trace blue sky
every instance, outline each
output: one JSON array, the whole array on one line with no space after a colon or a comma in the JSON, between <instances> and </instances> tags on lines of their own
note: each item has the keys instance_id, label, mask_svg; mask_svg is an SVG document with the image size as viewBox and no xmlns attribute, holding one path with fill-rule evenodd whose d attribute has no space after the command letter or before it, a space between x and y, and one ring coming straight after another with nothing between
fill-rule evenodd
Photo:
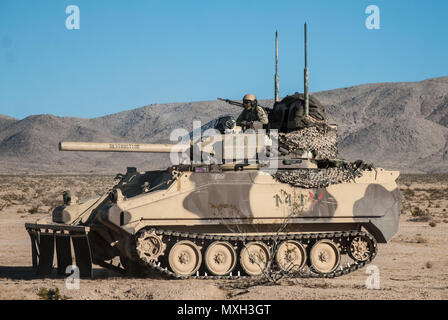
<instances>
[{"instance_id":1,"label":"blue sky","mask_svg":"<svg viewBox=\"0 0 448 320\"><path fill-rule=\"evenodd\" d=\"M279 31L280 96L303 91L303 23L308 22L308 57L311 92L377 82L415 81L448 75L448 1L399 0L289 1L227 1L74 0L0 0L0 113L21 119L34 114L48 114L92 118L157 103L213 100L217 97L240 99L246 92L252 92L260 99L273 98L274 60L274 32ZM68 5L78 5L80 12L80 30L67 30L65 22L68 16L65 11ZM376 5L380 10L380 30L368 30L364 24L368 16L365 12L368 5Z\"/></svg>"}]
</instances>

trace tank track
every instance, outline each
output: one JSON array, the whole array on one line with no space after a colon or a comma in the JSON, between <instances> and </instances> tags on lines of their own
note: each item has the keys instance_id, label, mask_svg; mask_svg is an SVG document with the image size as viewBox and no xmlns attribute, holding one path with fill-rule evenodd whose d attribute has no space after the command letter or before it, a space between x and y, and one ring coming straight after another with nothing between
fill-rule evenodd
<instances>
[{"instance_id":1,"label":"tank track","mask_svg":"<svg viewBox=\"0 0 448 320\"><path fill-rule=\"evenodd\" d=\"M369 258L364 261L356 261L352 264L347 263L345 267L339 265L334 271L327 273L319 273L309 266L309 272L305 273L299 271L294 273L283 271L283 275L287 277L302 278L332 278L342 276L358 270L371 262L376 256L378 249L377 243L373 236L363 231L350 231L340 232L318 233L267 235L244 235L232 236L209 234L181 232L157 229L145 229L148 230L154 230L156 234L163 237L172 243L184 240L189 240L198 245L204 247L204 244L216 241L227 241L233 243L238 243L238 248L242 248L246 242L260 241L266 244L271 248L272 244L286 240L294 240L306 245L313 244L318 241L326 239L331 240L338 244L350 243L351 239L360 236L368 238L371 242L373 248ZM139 259L139 263L155 271L168 278L181 279L228 279L232 280L243 279L254 279L266 277L266 272L256 276L244 275L232 275L232 274L220 276L203 274L205 275L198 275L198 274L187 276L177 274L171 271L166 260L164 265L160 262L153 261L149 262ZM347 248L339 244L341 255L348 254Z\"/></svg>"}]
</instances>

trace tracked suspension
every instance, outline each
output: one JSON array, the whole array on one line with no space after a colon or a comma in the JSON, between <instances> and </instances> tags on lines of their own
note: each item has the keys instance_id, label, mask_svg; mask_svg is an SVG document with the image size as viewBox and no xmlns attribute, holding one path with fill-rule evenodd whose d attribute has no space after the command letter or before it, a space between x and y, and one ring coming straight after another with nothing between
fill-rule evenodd
<instances>
[{"instance_id":1,"label":"tracked suspension","mask_svg":"<svg viewBox=\"0 0 448 320\"><path fill-rule=\"evenodd\" d=\"M306 278L333 278L348 274L363 267L374 259L378 250L376 240L369 234L363 231L332 232L326 233L288 234L264 235L234 235L236 236L195 233L181 232L157 229L149 229L139 232L136 236L136 241L140 246L140 250L136 250L141 264L169 278L182 279L248 279L264 277L279 279L283 277ZM222 245L225 250L226 248L223 244L231 244L239 257L239 265L248 264L247 260L253 264L253 257L244 257L243 251L250 245L258 244L257 249L263 252L269 251L269 259L262 264L263 270L257 274L251 274L250 267L242 268L246 271L234 271L234 264L228 273L222 275L210 274L210 266L206 267L202 252L207 252L212 245L217 246ZM281 268L274 258L280 246L286 242L305 248L306 264L290 266L287 270ZM329 258L332 251L338 251L337 267L325 273L325 268L317 268L311 261L310 254L319 262ZM191 254L200 258L192 266L192 274L179 274L182 270L182 265L188 265ZM162 239L167 245L167 251L161 254L157 250L157 245L160 249L160 241L154 240L149 235ZM340 257L345 254L354 259L353 263L347 263L344 267L339 263ZM156 245L145 247L154 251L142 251L144 237ZM190 254L182 253L170 255L171 250L176 250L180 245L184 246L185 251ZM218 254L213 257L219 262L222 257ZM227 249L230 253L232 249L227 245ZM174 261L172 256L179 260Z\"/></svg>"}]
</instances>

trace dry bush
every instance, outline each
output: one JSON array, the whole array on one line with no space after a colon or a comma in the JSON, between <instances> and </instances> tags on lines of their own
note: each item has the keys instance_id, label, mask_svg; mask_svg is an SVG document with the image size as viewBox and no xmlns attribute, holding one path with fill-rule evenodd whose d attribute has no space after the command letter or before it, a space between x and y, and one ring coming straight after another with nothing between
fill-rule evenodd
<instances>
[{"instance_id":1,"label":"dry bush","mask_svg":"<svg viewBox=\"0 0 448 320\"><path fill-rule=\"evenodd\" d=\"M419 222L427 222L432 219L431 218L430 214L428 210L429 209L424 210L420 209L421 208L416 206L411 210L411 214L412 218L408 220L410 221Z\"/></svg>"},{"instance_id":2,"label":"dry bush","mask_svg":"<svg viewBox=\"0 0 448 320\"><path fill-rule=\"evenodd\" d=\"M59 288L52 289L40 288L37 294L41 299L46 300L66 300L71 298L64 295L61 295L59 291Z\"/></svg>"},{"instance_id":3,"label":"dry bush","mask_svg":"<svg viewBox=\"0 0 448 320\"><path fill-rule=\"evenodd\" d=\"M425 190L428 194L429 192L428 198L432 200L435 200L440 199L441 194L445 193L444 192L444 189L430 188Z\"/></svg>"},{"instance_id":4,"label":"dry bush","mask_svg":"<svg viewBox=\"0 0 448 320\"><path fill-rule=\"evenodd\" d=\"M426 243L428 242L427 239L426 239L420 235L419 235L415 237L415 243Z\"/></svg>"},{"instance_id":5,"label":"dry bush","mask_svg":"<svg viewBox=\"0 0 448 320\"><path fill-rule=\"evenodd\" d=\"M28 199L26 197L23 193L7 193L2 196L3 200L10 203L21 203Z\"/></svg>"},{"instance_id":6,"label":"dry bush","mask_svg":"<svg viewBox=\"0 0 448 320\"><path fill-rule=\"evenodd\" d=\"M414 190L407 188L409 189L406 189L402 190L402 193L405 198L412 198L416 195L415 194Z\"/></svg>"},{"instance_id":7,"label":"dry bush","mask_svg":"<svg viewBox=\"0 0 448 320\"><path fill-rule=\"evenodd\" d=\"M31 214L34 214L38 212L40 206L38 205L34 206L33 206L27 211Z\"/></svg>"},{"instance_id":8,"label":"dry bush","mask_svg":"<svg viewBox=\"0 0 448 320\"><path fill-rule=\"evenodd\" d=\"M438 224L434 221L430 221L429 224L429 226L434 227Z\"/></svg>"}]
</instances>

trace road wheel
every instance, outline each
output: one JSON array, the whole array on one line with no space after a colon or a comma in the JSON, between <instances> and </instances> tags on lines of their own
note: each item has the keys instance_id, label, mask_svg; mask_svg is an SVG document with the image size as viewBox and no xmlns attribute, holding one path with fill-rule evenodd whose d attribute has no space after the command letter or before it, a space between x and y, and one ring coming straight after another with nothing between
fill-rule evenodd
<instances>
[{"instance_id":1,"label":"road wheel","mask_svg":"<svg viewBox=\"0 0 448 320\"><path fill-rule=\"evenodd\" d=\"M183 240L175 244L171 249L169 253L169 264L171 268L176 274L184 276L188 276L194 274L198 270L200 266L202 261L202 257L200 249L197 245L192 242L187 240Z\"/></svg>"},{"instance_id":2,"label":"road wheel","mask_svg":"<svg viewBox=\"0 0 448 320\"><path fill-rule=\"evenodd\" d=\"M341 255L337 245L333 241L325 239L315 243L311 249L310 258L312 266L317 272L322 273L330 273L336 269L340 262Z\"/></svg>"},{"instance_id":3,"label":"road wheel","mask_svg":"<svg viewBox=\"0 0 448 320\"><path fill-rule=\"evenodd\" d=\"M306 253L304 248L298 241L289 240L281 243L277 250L276 257L276 261L278 265L283 271L287 271L296 272L303 268L306 261Z\"/></svg>"},{"instance_id":4,"label":"road wheel","mask_svg":"<svg viewBox=\"0 0 448 320\"><path fill-rule=\"evenodd\" d=\"M237 258L235 250L230 243L217 241L211 244L207 249L205 255L205 263L208 269L212 274L217 275L225 275L231 272L235 266Z\"/></svg>"},{"instance_id":5,"label":"road wheel","mask_svg":"<svg viewBox=\"0 0 448 320\"><path fill-rule=\"evenodd\" d=\"M268 263L270 257L270 253L268 247L264 243L260 242L252 242L245 245L241 251L240 258L240 262L241 266L246 273L253 276L262 274L266 267Z\"/></svg>"}]
</instances>

